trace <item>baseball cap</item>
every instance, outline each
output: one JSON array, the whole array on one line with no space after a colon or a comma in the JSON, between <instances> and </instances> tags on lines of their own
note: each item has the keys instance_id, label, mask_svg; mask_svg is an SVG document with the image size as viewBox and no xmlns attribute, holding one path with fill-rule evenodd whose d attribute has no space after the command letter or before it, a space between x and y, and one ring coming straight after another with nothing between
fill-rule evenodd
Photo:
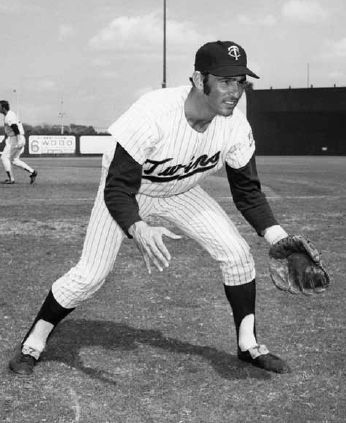
<instances>
[{"instance_id":1,"label":"baseball cap","mask_svg":"<svg viewBox=\"0 0 346 423\"><path fill-rule=\"evenodd\" d=\"M217 76L239 76L245 74L258 79L260 78L247 67L247 58L245 50L238 44L232 41L218 41L206 43L196 51L195 61L195 71L207 72Z\"/></svg>"}]
</instances>

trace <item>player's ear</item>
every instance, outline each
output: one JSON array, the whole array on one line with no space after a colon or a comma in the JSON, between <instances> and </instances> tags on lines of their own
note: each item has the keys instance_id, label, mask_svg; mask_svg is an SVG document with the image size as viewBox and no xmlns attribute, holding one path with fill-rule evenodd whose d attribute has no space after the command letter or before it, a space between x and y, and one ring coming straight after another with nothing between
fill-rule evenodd
<instances>
[{"instance_id":1,"label":"player's ear","mask_svg":"<svg viewBox=\"0 0 346 423\"><path fill-rule=\"evenodd\" d=\"M203 91L203 75L198 71L194 71L192 75L192 80L195 87L200 90Z\"/></svg>"}]
</instances>

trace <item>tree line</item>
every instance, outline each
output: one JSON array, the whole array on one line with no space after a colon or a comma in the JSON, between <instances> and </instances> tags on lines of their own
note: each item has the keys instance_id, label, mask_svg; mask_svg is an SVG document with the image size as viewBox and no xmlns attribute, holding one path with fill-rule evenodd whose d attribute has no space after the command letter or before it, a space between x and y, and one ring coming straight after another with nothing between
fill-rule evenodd
<instances>
[{"instance_id":1,"label":"tree line","mask_svg":"<svg viewBox=\"0 0 346 423\"><path fill-rule=\"evenodd\" d=\"M64 135L74 135L78 136L87 135L95 135L106 134L106 132L97 131L94 127L90 125L70 124L62 126L60 125L43 124L41 125L30 125L23 122L24 131L27 136L34 135L62 135L62 131ZM4 134L3 126L0 130L0 135Z\"/></svg>"}]
</instances>

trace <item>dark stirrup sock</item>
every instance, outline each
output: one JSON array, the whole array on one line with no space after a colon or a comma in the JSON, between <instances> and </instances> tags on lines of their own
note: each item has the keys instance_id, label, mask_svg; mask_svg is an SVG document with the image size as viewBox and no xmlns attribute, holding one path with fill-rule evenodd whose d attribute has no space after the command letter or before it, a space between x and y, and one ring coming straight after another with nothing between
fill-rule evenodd
<instances>
[{"instance_id":1,"label":"dark stirrup sock","mask_svg":"<svg viewBox=\"0 0 346 423\"><path fill-rule=\"evenodd\" d=\"M233 312L233 316L235 324L237 336L237 344L239 341L239 331L240 325L242 321L247 315L251 314L255 314L256 287L256 286L255 279L248 283L240 285L232 286L228 286L224 285L226 296L231 306ZM254 327L254 334L256 338L256 331Z\"/></svg>"},{"instance_id":2,"label":"dark stirrup sock","mask_svg":"<svg viewBox=\"0 0 346 423\"><path fill-rule=\"evenodd\" d=\"M22 341L22 346L27 339L35 325L41 319L54 325L54 327L70 313L75 309L73 308L68 309L61 306L55 299L51 290L50 290L35 319L31 327L27 333Z\"/></svg>"}]
</instances>

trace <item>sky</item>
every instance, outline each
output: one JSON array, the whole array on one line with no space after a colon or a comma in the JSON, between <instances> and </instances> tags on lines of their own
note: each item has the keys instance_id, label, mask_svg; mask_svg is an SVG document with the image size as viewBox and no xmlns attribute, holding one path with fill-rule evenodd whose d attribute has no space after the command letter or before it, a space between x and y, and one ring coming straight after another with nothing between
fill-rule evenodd
<instances>
[{"instance_id":1,"label":"sky","mask_svg":"<svg viewBox=\"0 0 346 423\"><path fill-rule=\"evenodd\" d=\"M0 0L1 65L0 98L9 100L13 110L18 111L23 122L33 125L42 124L75 124L92 125L98 130L105 130L115 120L141 95L151 90L161 88L163 77L163 0ZM187 85L193 70L195 51L206 42L220 40L234 41L243 46L247 53L248 65L261 79L253 80L255 89L317 87L346 86L346 1L342 0L167 0L167 86ZM239 107L247 108L243 101Z\"/></svg>"}]
</instances>

